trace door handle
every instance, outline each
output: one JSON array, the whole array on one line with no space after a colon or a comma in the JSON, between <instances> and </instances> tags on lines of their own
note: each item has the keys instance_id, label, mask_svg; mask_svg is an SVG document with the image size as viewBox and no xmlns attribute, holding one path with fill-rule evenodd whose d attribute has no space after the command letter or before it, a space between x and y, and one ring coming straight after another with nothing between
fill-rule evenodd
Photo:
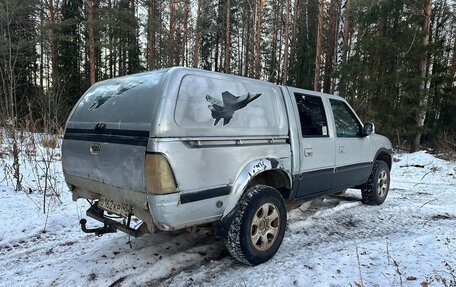
<instances>
[{"instance_id":1,"label":"door handle","mask_svg":"<svg viewBox=\"0 0 456 287\"><path fill-rule=\"evenodd\" d=\"M343 146L339 146L339 154L345 154L345 147Z\"/></svg>"},{"instance_id":2,"label":"door handle","mask_svg":"<svg viewBox=\"0 0 456 287\"><path fill-rule=\"evenodd\" d=\"M305 157L309 157L313 155L313 149L311 148L308 148L304 149L304 155Z\"/></svg>"}]
</instances>

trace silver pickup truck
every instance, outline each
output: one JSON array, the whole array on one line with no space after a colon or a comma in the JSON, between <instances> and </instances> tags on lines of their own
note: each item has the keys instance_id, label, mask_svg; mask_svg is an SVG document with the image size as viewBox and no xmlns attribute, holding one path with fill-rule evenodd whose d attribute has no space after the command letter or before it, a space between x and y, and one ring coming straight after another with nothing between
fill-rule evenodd
<instances>
[{"instance_id":1,"label":"silver pickup truck","mask_svg":"<svg viewBox=\"0 0 456 287\"><path fill-rule=\"evenodd\" d=\"M85 219L81 220L81 230L99 235L120 230L136 237L150 232L174 230L212 224L215 229L215 234L224 238L230 254L243 263L255 265L270 259L277 251L285 234L287 215L286 202L307 200L353 188L360 189L363 203L374 205L382 204L388 194L392 159L390 141L385 137L375 134L373 123L363 124L348 103L341 97L236 76L189 68L176 67L106 80L93 85L76 104L67 121L62 149L63 172L74 200L81 198L90 200L91 205L86 214L104 224L100 228L87 228ZM135 229L133 221L142 223Z\"/></svg>"}]
</instances>

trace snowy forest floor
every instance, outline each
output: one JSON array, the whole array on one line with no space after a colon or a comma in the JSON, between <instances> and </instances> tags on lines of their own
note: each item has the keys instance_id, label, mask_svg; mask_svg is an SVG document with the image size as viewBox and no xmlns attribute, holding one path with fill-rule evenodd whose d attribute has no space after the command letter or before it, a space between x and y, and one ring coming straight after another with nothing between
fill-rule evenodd
<instances>
[{"instance_id":1,"label":"snowy forest floor","mask_svg":"<svg viewBox=\"0 0 456 287\"><path fill-rule=\"evenodd\" d=\"M214 239L209 230L200 229L195 233L182 232L149 234L135 240L120 232L97 237L82 233L78 221L84 217L89 204L84 201L73 202L62 177L59 148L45 148L37 144L38 148L27 150L27 145L23 145L20 159L23 190L16 193L11 175L11 159L4 139L0 151L0 161L3 167L0 171L0 216L2 220L0 232L0 286L241 286L456 286L456 163L439 159L425 152L410 154L395 154L390 194L382 206L367 206L360 203L361 196L359 190L350 190L343 196L331 196L306 208L297 208L288 213L288 227L281 247L273 259L256 267L244 266L229 256L221 240ZM42 191L46 180L51 193L44 198ZM88 226L98 226L96 221L89 219ZM46 170L46 161L51 163Z\"/></svg>"}]
</instances>

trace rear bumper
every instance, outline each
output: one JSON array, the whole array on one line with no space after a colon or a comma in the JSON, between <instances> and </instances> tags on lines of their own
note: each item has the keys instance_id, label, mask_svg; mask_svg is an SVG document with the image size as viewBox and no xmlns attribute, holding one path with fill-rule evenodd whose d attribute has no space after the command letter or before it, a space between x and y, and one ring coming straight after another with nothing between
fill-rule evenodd
<instances>
[{"instance_id":1,"label":"rear bumper","mask_svg":"<svg viewBox=\"0 0 456 287\"><path fill-rule=\"evenodd\" d=\"M100 182L66 173L64 173L66 181L72 193L73 200L75 201L80 198L92 200L97 200L102 195L120 203L125 203L131 205L133 209L133 214L142 220L147 223L148 228L152 233L155 228L165 231L170 231L203 224L214 222L220 219L223 213L224 208L217 207L217 202L221 201L225 202L227 196L225 195L189 202L181 203L181 193L175 193L163 195L156 195L114 187ZM99 218L94 218L102 222Z\"/></svg>"},{"instance_id":2,"label":"rear bumper","mask_svg":"<svg viewBox=\"0 0 456 287\"><path fill-rule=\"evenodd\" d=\"M216 202L219 200L224 200L226 196L207 199L189 203L181 204L181 193L172 193L174 194L160 195L148 195L147 198L150 211L154 220L155 225L161 230L168 231L180 229L196 225L199 225L214 222L220 219L224 209L216 207Z\"/></svg>"},{"instance_id":3,"label":"rear bumper","mask_svg":"<svg viewBox=\"0 0 456 287\"><path fill-rule=\"evenodd\" d=\"M142 192L123 189L112 186L93 180L69 174L64 172L65 179L69 188L72 193L72 199L75 201L80 198L92 200L98 200L101 195L105 196L117 202L131 205L133 214L146 223L150 232L154 232L156 226L149 210L146 193ZM94 218L102 222L102 219Z\"/></svg>"},{"instance_id":4,"label":"rear bumper","mask_svg":"<svg viewBox=\"0 0 456 287\"><path fill-rule=\"evenodd\" d=\"M147 204L146 193L138 191L134 191L120 188L116 187L93 180L69 174L64 172L65 179L72 193L73 202L80 198L83 198L92 200L99 199L100 195L103 195L112 199L118 202L127 203L138 209L148 209Z\"/></svg>"}]
</instances>

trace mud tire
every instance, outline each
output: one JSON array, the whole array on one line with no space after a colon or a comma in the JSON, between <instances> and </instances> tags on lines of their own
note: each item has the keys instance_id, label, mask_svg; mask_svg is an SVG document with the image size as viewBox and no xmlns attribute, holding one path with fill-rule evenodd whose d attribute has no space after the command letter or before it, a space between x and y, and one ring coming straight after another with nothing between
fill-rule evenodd
<instances>
[{"instance_id":1,"label":"mud tire","mask_svg":"<svg viewBox=\"0 0 456 287\"><path fill-rule=\"evenodd\" d=\"M386 162L376 160L374 164L372 171L367 183L363 186L361 190L362 198L362 202L369 205L379 205L383 203L388 195L390 183L390 170L388 165Z\"/></svg>"},{"instance_id":2,"label":"mud tire","mask_svg":"<svg viewBox=\"0 0 456 287\"><path fill-rule=\"evenodd\" d=\"M285 203L280 193L275 189L271 187L263 185L257 185L250 188L243 194L238 203L237 210L234 216L225 239L225 244L228 251L234 258L243 263L249 265L258 265L270 259L275 255L281 244L285 233L287 216ZM271 208L267 210L276 210L276 214L271 211L271 218L275 217L278 222L267 224L275 234L274 238L270 244L266 244L264 250L258 250L258 240L255 245L252 233L257 234L258 230L256 226L257 219L261 217L262 211L261 211L264 206ZM267 219L267 215L265 215L264 219Z\"/></svg>"}]
</instances>

